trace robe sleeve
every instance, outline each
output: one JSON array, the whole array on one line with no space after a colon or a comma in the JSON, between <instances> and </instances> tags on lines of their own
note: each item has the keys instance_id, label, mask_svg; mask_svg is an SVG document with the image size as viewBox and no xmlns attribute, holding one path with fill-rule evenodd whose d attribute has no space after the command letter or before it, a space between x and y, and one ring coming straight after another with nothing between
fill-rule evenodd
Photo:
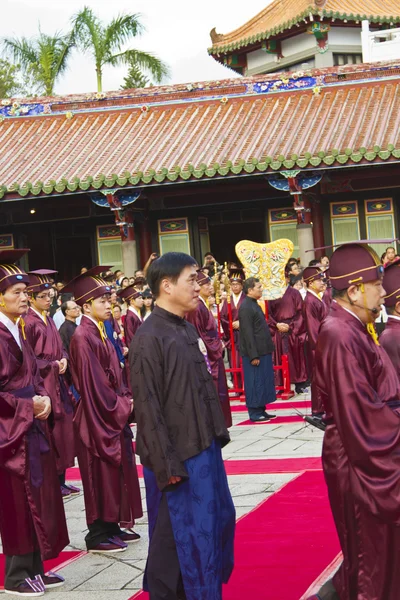
<instances>
[{"instance_id":1,"label":"robe sleeve","mask_svg":"<svg viewBox=\"0 0 400 600\"><path fill-rule=\"evenodd\" d=\"M229 320L227 302L225 299L225 301L220 312L220 322L223 330L225 341L226 339L229 343L230 341L230 335Z\"/></svg>"},{"instance_id":2,"label":"robe sleeve","mask_svg":"<svg viewBox=\"0 0 400 600\"><path fill-rule=\"evenodd\" d=\"M400 524L400 414L382 401L370 383L368 371L375 366L363 364L357 357L357 346L339 339L330 345L329 352L317 351L317 384L322 393L328 394L334 420L350 464L351 482L353 494L362 505L380 520L390 523ZM319 374L323 379L318 380Z\"/></svg>"},{"instance_id":3,"label":"robe sleeve","mask_svg":"<svg viewBox=\"0 0 400 600\"><path fill-rule=\"evenodd\" d=\"M212 337L210 328L206 329L209 323L210 315L209 310L204 306L200 305L198 309L187 314L187 321L194 325L199 335L204 342L207 350L208 357L211 363L214 363L222 357L222 345L216 328L212 330L212 334L216 333L215 337Z\"/></svg>"},{"instance_id":4,"label":"robe sleeve","mask_svg":"<svg viewBox=\"0 0 400 600\"><path fill-rule=\"evenodd\" d=\"M121 460L120 435L131 415L131 404L124 387L119 394L116 390L120 388L111 368L104 369L99 360L87 341L74 336L71 342L71 367L73 382L81 397L75 417L83 443L96 456L116 466L120 466Z\"/></svg>"},{"instance_id":5,"label":"robe sleeve","mask_svg":"<svg viewBox=\"0 0 400 600\"><path fill-rule=\"evenodd\" d=\"M152 336L139 336L134 337L129 356L132 389L135 400L135 413L138 426L137 441L137 449L143 464L154 472L160 491L166 491L174 489L175 485L168 485L169 479L173 476L178 476L185 480L189 478L184 463L179 458L171 440L165 420L163 410L165 400L164 381L164 363L166 362L165 368L169 371L173 370L174 357L172 355L172 350L164 352L157 340Z\"/></svg>"},{"instance_id":6,"label":"robe sleeve","mask_svg":"<svg viewBox=\"0 0 400 600\"><path fill-rule=\"evenodd\" d=\"M305 324L303 312L303 301L301 296L296 290L292 290L296 292L297 296L292 295L294 305L294 309L295 313L291 323L289 324L290 330L294 335L301 335L305 333Z\"/></svg>"},{"instance_id":7,"label":"robe sleeve","mask_svg":"<svg viewBox=\"0 0 400 600\"><path fill-rule=\"evenodd\" d=\"M255 313L250 306L242 307L239 312L241 342L245 347L247 351L249 360L251 361L257 358L259 358L256 341L254 334L254 317Z\"/></svg>"},{"instance_id":8,"label":"robe sleeve","mask_svg":"<svg viewBox=\"0 0 400 600\"><path fill-rule=\"evenodd\" d=\"M129 348L135 335L141 324L141 322L131 314L128 312L126 316L124 327L124 331L126 343L128 348Z\"/></svg>"},{"instance_id":9,"label":"robe sleeve","mask_svg":"<svg viewBox=\"0 0 400 600\"><path fill-rule=\"evenodd\" d=\"M314 350L316 347L318 336L319 330L323 317L323 311L320 309L324 307L322 306L320 307L315 303L319 301L316 298L316 302L308 303L304 303L304 314L306 315L305 320L307 327L308 340L310 345L310 348Z\"/></svg>"}]
</instances>

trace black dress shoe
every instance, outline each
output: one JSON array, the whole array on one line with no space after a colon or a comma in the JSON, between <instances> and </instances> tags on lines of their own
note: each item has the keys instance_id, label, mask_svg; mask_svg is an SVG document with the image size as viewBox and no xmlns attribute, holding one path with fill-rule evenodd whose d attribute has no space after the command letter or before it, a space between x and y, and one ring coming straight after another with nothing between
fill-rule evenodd
<instances>
[{"instance_id":1,"label":"black dress shoe","mask_svg":"<svg viewBox=\"0 0 400 600\"><path fill-rule=\"evenodd\" d=\"M264 415L268 420L272 420L278 417L277 416L277 415L272 414L265 412L264 411Z\"/></svg>"},{"instance_id":2,"label":"black dress shoe","mask_svg":"<svg viewBox=\"0 0 400 600\"><path fill-rule=\"evenodd\" d=\"M265 415L261 415L261 416L254 419L249 419L253 422L263 422L269 420Z\"/></svg>"},{"instance_id":3,"label":"black dress shoe","mask_svg":"<svg viewBox=\"0 0 400 600\"><path fill-rule=\"evenodd\" d=\"M306 416L305 415L304 420L311 425L323 431L325 431L326 427L326 425L323 420L322 417L314 415L310 415L312 416Z\"/></svg>"}]
</instances>

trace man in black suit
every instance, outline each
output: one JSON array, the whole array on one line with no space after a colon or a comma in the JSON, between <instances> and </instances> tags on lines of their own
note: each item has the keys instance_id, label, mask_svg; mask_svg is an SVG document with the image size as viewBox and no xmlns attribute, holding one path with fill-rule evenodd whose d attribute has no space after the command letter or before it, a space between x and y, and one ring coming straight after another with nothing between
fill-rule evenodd
<instances>
[{"instance_id":1,"label":"man in black suit","mask_svg":"<svg viewBox=\"0 0 400 600\"><path fill-rule=\"evenodd\" d=\"M258 278L250 277L244 282L243 291L247 295L239 310L240 335L240 352L242 357L246 403L251 421L265 421L277 417L266 412L266 405L276 400L272 355L274 347L267 322L258 301L262 296L262 286Z\"/></svg>"}]
</instances>

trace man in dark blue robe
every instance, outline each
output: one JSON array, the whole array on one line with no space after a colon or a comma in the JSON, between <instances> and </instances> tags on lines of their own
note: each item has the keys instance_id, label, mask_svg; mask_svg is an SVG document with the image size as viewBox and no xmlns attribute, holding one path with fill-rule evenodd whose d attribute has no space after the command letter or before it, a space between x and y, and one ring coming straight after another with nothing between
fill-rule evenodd
<instances>
[{"instance_id":1,"label":"man in dark blue robe","mask_svg":"<svg viewBox=\"0 0 400 600\"><path fill-rule=\"evenodd\" d=\"M185 314L198 308L200 286L197 282L196 261L184 253L167 253L152 263L147 274L148 282L158 304L137 332L130 347L129 357L132 388L138 427L136 448L144 468L149 522L150 544L144 586L150 593L151 600L222 600L222 584L227 582L233 569L233 544L235 524L235 513L220 450L230 440L213 378L201 349L203 343L194 327L185 318Z\"/></svg>"}]
</instances>

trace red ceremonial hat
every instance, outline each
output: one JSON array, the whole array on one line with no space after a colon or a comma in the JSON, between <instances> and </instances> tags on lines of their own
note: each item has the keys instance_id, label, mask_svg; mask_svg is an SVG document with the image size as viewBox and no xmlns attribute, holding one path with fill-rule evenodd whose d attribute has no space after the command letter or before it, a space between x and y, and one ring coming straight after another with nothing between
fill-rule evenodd
<instances>
[{"instance_id":1,"label":"red ceremonial hat","mask_svg":"<svg viewBox=\"0 0 400 600\"><path fill-rule=\"evenodd\" d=\"M130 285L123 289L120 289L117 293L118 296L126 302L129 303L130 300L142 296L142 292L139 291L135 289L134 285Z\"/></svg>"},{"instance_id":2,"label":"red ceremonial hat","mask_svg":"<svg viewBox=\"0 0 400 600\"><path fill-rule=\"evenodd\" d=\"M243 283L246 278L243 269L239 268L229 269L229 279L231 282L236 281Z\"/></svg>"},{"instance_id":3,"label":"red ceremonial hat","mask_svg":"<svg viewBox=\"0 0 400 600\"><path fill-rule=\"evenodd\" d=\"M352 284L356 285L377 280L383 277L384 268L377 254L371 247L364 243L349 243L341 246L334 251L330 260L329 277L333 288L340 291L349 288Z\"/></svg>"},{"instance_id":4,"label":"red ceremonial hat","mask_svg":"<svg viewBox=\"0 0 400 600\"><path fill-rule=\"evenodd\" d=\"M42 270L28 271L29 279L28 291L34 293L38 293L42 291L50 289L52 285L52 282L49 275L53 275L57 273L57 271L45 269L40 269Z\"/></svg>"},{"instance_id":5,"label":"red ceremonial hat","mask_svg":"<svg viewBox=\"0 0 400 600\"><path fill-rule=\"evenodd\" d=\"M197 283L201 286L207 284L211 282L211 278L201 270L198 270L197 273Z\"/></svg>"},{"instance_id":6,"label":"red ceremonial hat","mask_svg":"<svg viewBox=\"0 0 400 600\"><path fill-rule=\"evenodd\" d=\"M304 280L306 283L310 283L314 280L319 279L324 279L325 277L325 272L321 271L321 269L317 266L312 266L310 267L306 267L303 271L302 275Z\"/></svg>"},{"instance_id":7,"label":"red ceremonial hat","mask_svg":"<svg viewBox=\"0 0 400 600\"><path fill-rule=\"evenodd\" d=\"M86 272L77 276L72 280L62 289L62 293L72 293L77 304L81 306L86 303L91 301L106 294L111 294L111 288L109 283L99 276L101 274L107 271L112 267L109 266L98 266L90 269Z\"/></svg>"},{"instance_id":8,"label":"red ceremonial hat","mask_svg":"<svg viewBox=\"0 0 400 600\"><path fill-rule=\"evenodd\" d=\"M26 254L30 249L14 249L12 250L0 250L0 293L3 293L9 287L17 283L22 283L29 284L29 277L27 273L19 267L14 264L14 263Z\"/></svg>"},{"instance_id":9,"label":"red ceremonial hat","mask_svg":"<svg viewBox=\"0 0 400 600\"><path fill-rule=\"evenodd\" d=\"M396 305L396 303L400 301L400 260L391 264L385 268L383 280L383 286L386 292L385 301L385 306L392 307Z\"/></svg>"}]
</instances>

